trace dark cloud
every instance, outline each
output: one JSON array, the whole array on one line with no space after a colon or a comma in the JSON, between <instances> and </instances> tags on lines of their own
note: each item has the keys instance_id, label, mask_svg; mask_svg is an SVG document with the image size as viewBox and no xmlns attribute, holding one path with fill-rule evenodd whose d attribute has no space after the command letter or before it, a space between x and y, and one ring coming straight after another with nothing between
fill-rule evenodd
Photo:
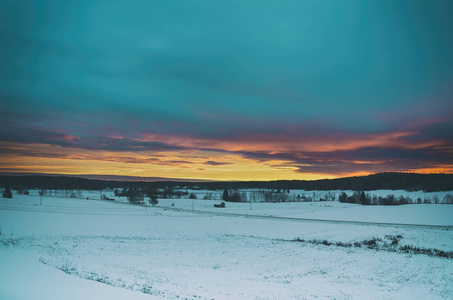
<instances>
[{"instance_id":1,"label":"dark cloud","mask_svg":"<svg viewBox=\"0 0 453 300\"><path fill-rule=\"evenodd\" d=\"M40 130L12 127L3 127L0 131L3 142L34 143L56 145L66 147L90 150L123 151L166 151L183 150L186 148L166 144L161 142L147 141L140 141L126 137L124 138L117 138L101 136L89 137L79 137L63 132L53 132L44 130Z\"/></svg>"},{"instance_id":2,"label":"dark cloud","mask_svg":"<svg viewBox=\"0 0 453 300\"><path fill-rule=\"evenodd\" d=\"M167 162L166 160L166 163L173 164L193 164L193 162L185 160L172 160Z\"/></svg>"},{"instance_id":3,"label":"dark cloud","mask_svg":"<svg viewBox=\"0 0 453 300\"><path fill-rule=\"evenodd\" d=\"M372 173L376 172L393 171L405 171L425 168L440 167L448 165L453 165L453 148L438 148L429 147L420 149L400 149L366 148L351 150L323 152L296 152L276 153L272 154L264 152L240 152L246 157L258 160L262 162L273 160L277 160L288 161L282 166L289 166L296 167L300 173L314 173L344 175L349 173L364 172Z\"/></svg>"},{"instance_id":4,"label":"dark cloud","mask_svg":"<svg viewBox=\"0 0 453 300\"><path fill-rule=\"evenodd\" d=\"M233 163L224 162L208 161L207 160L204 164L215 166L226 165L230 165Z\"/></svg>"}]
</instances>

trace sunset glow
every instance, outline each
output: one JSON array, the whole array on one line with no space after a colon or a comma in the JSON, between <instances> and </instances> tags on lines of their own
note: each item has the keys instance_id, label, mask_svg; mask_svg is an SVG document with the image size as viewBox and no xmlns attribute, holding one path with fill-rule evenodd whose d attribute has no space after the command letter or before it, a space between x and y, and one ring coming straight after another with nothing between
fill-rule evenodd
<instances>
[{"instance_id":1,"label":"sunset glow","mask_svg":"<svg viewBox=\"0 0 453 300\"><path fill-rule=\"evenodd\" d=\"M102 1L84 1L69 4L44 1L34 8L13 1L0 4L7 17L1 18L3 43L0 47L0 172L113 175L213 180L258 180L334 178L388 171L432 173L451 173L453 169L453 59L452 2L427 5L427 0L408 4L353 1L353 3L306 1L219 2L215 1L158 3L143 1L140 5L123 2L112 5Z\"/></svg>"}]
</instances>

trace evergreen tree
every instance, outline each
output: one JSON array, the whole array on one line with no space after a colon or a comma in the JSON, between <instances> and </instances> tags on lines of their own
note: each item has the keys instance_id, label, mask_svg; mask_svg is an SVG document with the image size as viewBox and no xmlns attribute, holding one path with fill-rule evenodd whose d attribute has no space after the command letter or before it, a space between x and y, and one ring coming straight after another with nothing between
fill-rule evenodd
<instances>
[{"instance_id":1,"label":"evergreen tree","mask_svg":"<svg viewBox=\"0 0 453 300\"><path fill-rule=\"evenodd\" d=\"M127 197L130 203L135 204L144 204L143 200L144 200L143 192L140 189L136 188L129 188L127 191Z\"/></svg>"},{"instance_id":2,"label":"evergreen tree","mask_svg":"<svg viewBox=\"0 0 453 300\"><path fill-rule=\"evenodd\" d=\"M339 202L344 203L348 202L347 201L347 194L343 192L339 195Z\"/></svg>"},{"instance_id":3,"label":"evergreen tree","mask_svg":"<svg viewBox=\"0 0 453 300\"><path fill-rule=\"evenodd\" d=\"M149 187L145 190L145 194L149 197L148 203L154 206L158 204L158 193L157 189Z\"/></svg>"},{"instance_id":4,"label":"evergreen tree","mask_svg":"<svg viewBox=\"0 0 453 300\"><path fill-rule=\"evenodd\" d=\"M149 198L150 196L149 203L153 206L154 206L158 204L157 195L150 195Z\"/></svg>"},{"instance_id":5,"label":"evergreen tree","mask_svg":"<svg viewBox=\"0 0 453 300\"><path fill-rule=\"evenodd\" d=\"M228 191L226 188L223 193L222 199L225 201L229 201L229 196Z\"/></svg>"},{"instance_id":6,"label":"evergreen tree","mask_svg":"<svg viewBox=\"0 0 453 300\"><path fill-rule=\"evenodd\" d=\"M3 192L3 198L12 198L12 193L11 188L8 187L4 189Z\"/></svg>"},{"instance_id":7,"label":"evergreen tree","mask_svg":"<svg viewBox=\"0 0 453 300\"><path fill-rule=\"evenodd\" d=\"M235 192L234 190L231 196L229 196L229 201L234 202L239 202L241 201L241 197L240 193L236 190Z\"/></svg>"},{"instance_id":8,"label":"evergreen tree","mask_svg":"<svg viewBox=\"0 0 453 300\"><path fill-rule=\"evenodd\" d=\"M361 204L364 205L371 205L371 200L370 196L368 196L362 191L360 195L360 198L359 199Z\"/></svg>"}]
</instances>

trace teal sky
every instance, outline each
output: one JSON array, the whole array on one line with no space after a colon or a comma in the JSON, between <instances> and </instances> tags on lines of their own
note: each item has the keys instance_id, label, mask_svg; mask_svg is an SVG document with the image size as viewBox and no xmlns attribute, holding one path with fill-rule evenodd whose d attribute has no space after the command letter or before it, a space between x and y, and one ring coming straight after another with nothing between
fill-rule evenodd
<instances>
[{"instance_id":1,"label":"teal sky","mask_svg":"<svg viewBox=\"0 0 453 300\"><path fill-rule=\"evenodd\" d=\"M297 173L347 174L357 172L432 170L451 172L453 165L453 1L112 1L82 1L66 2L46 1L1 1L0 6L0 140L3 153L34 157L45 155L31 150L15 154L12 144L29 145L33 144L56 145L76 150L129 151L141 142L139 151L209 150L221 153L231 153L260 161L284 158ZM15 167L3 165L2 170L11 171ZM270 145L259 149L248 144ZM77 137L68 142L66 135Z\"/></svg>"}]
</instances>

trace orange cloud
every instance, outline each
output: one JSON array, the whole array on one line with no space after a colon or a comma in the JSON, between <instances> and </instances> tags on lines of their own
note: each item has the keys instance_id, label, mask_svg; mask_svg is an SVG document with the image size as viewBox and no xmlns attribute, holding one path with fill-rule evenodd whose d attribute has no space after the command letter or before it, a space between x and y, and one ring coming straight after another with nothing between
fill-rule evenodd
<instances>
[{"instance_id":1,"label":"orange cloud","mask_svg":"<svg viewBox=\"0 0 453 300\"><path fill-rule=\"evenodd\" d=\"M142 152L110 152L99 150L87 150L37 144L12 144L8 146L16 152L4 155L0 167L2 171L73 174L115 175L180 178L189 179L232 180L267 180L297 178L302 179L322 178L322 175L306 175L294 173L295 167L277 168L277 166L283 162L279 160L270 160L265 163L260 163L253 159L245 158L240 155L197 150L181 152L150 153ZM4 149L5 143L1 143ZM24 150L30 150L29 154ZM19 148L21 153L17 152Z\"/></svg>"},{"instance_id":2,"label":"orange cloud","mask_svg":"<svg viewBox=\"0 0 453 300\"><path fill-rule=\"evenodd\" d=\"M237 140L214 140L186 137L158 135L147 135L142 141L159 142L179 147L181 151L170 147L166 150L133 151L126 147L129 151L96 150L54 145L0 142L0 150L3 154L0 164L0 171L75 174L116 175L219 180L240 180L315 179L365 175L381 171L442 172L449 173L453 171L453 166L434 159L432 163L417 162L417 158L407 165L404 158L399 160L397 165L391 158L380 158L379 153L357 159L354 152L366 147L400 149L412 153L414 149L429 147L429 151L440 151L451 155L452 148L440 145L433 146L434 142L426 143L409 142L404 139L411 136L416 132L397 132L382 134L349 134L325 140L316 137L311 140L304 141L292 140L282 135L274 142L271 135L260 136L247 142L244 136ZM350 151L353 155L341 157L341 151ZM78 137L70 136L66 139L75 139ZM419 163L420 168L413 167Z\"/></svg>"},{"instance_id":3,"label":"orange cloud","mask_svg":"<svg viewBox=\"0 0 453 300\"><path fill-rule=\"evenodd\" d=\"M201 138L185 136L149 134L143 136L142 141L157 141L174 146L181 147L204 149L216 149L228 151L265 151L272 153L292 151L321 152L352 150L370 147L392 148L405 149L413 149L429 147L439 145L440 141L420 142L413 141L411 142L403 139L417 134L417 132L390 132L388 133L366 134L343 134L304 138L298 138L293 136L256 134L248 136L241 136L229 139Z\"/></svg>"}]
</instances>

